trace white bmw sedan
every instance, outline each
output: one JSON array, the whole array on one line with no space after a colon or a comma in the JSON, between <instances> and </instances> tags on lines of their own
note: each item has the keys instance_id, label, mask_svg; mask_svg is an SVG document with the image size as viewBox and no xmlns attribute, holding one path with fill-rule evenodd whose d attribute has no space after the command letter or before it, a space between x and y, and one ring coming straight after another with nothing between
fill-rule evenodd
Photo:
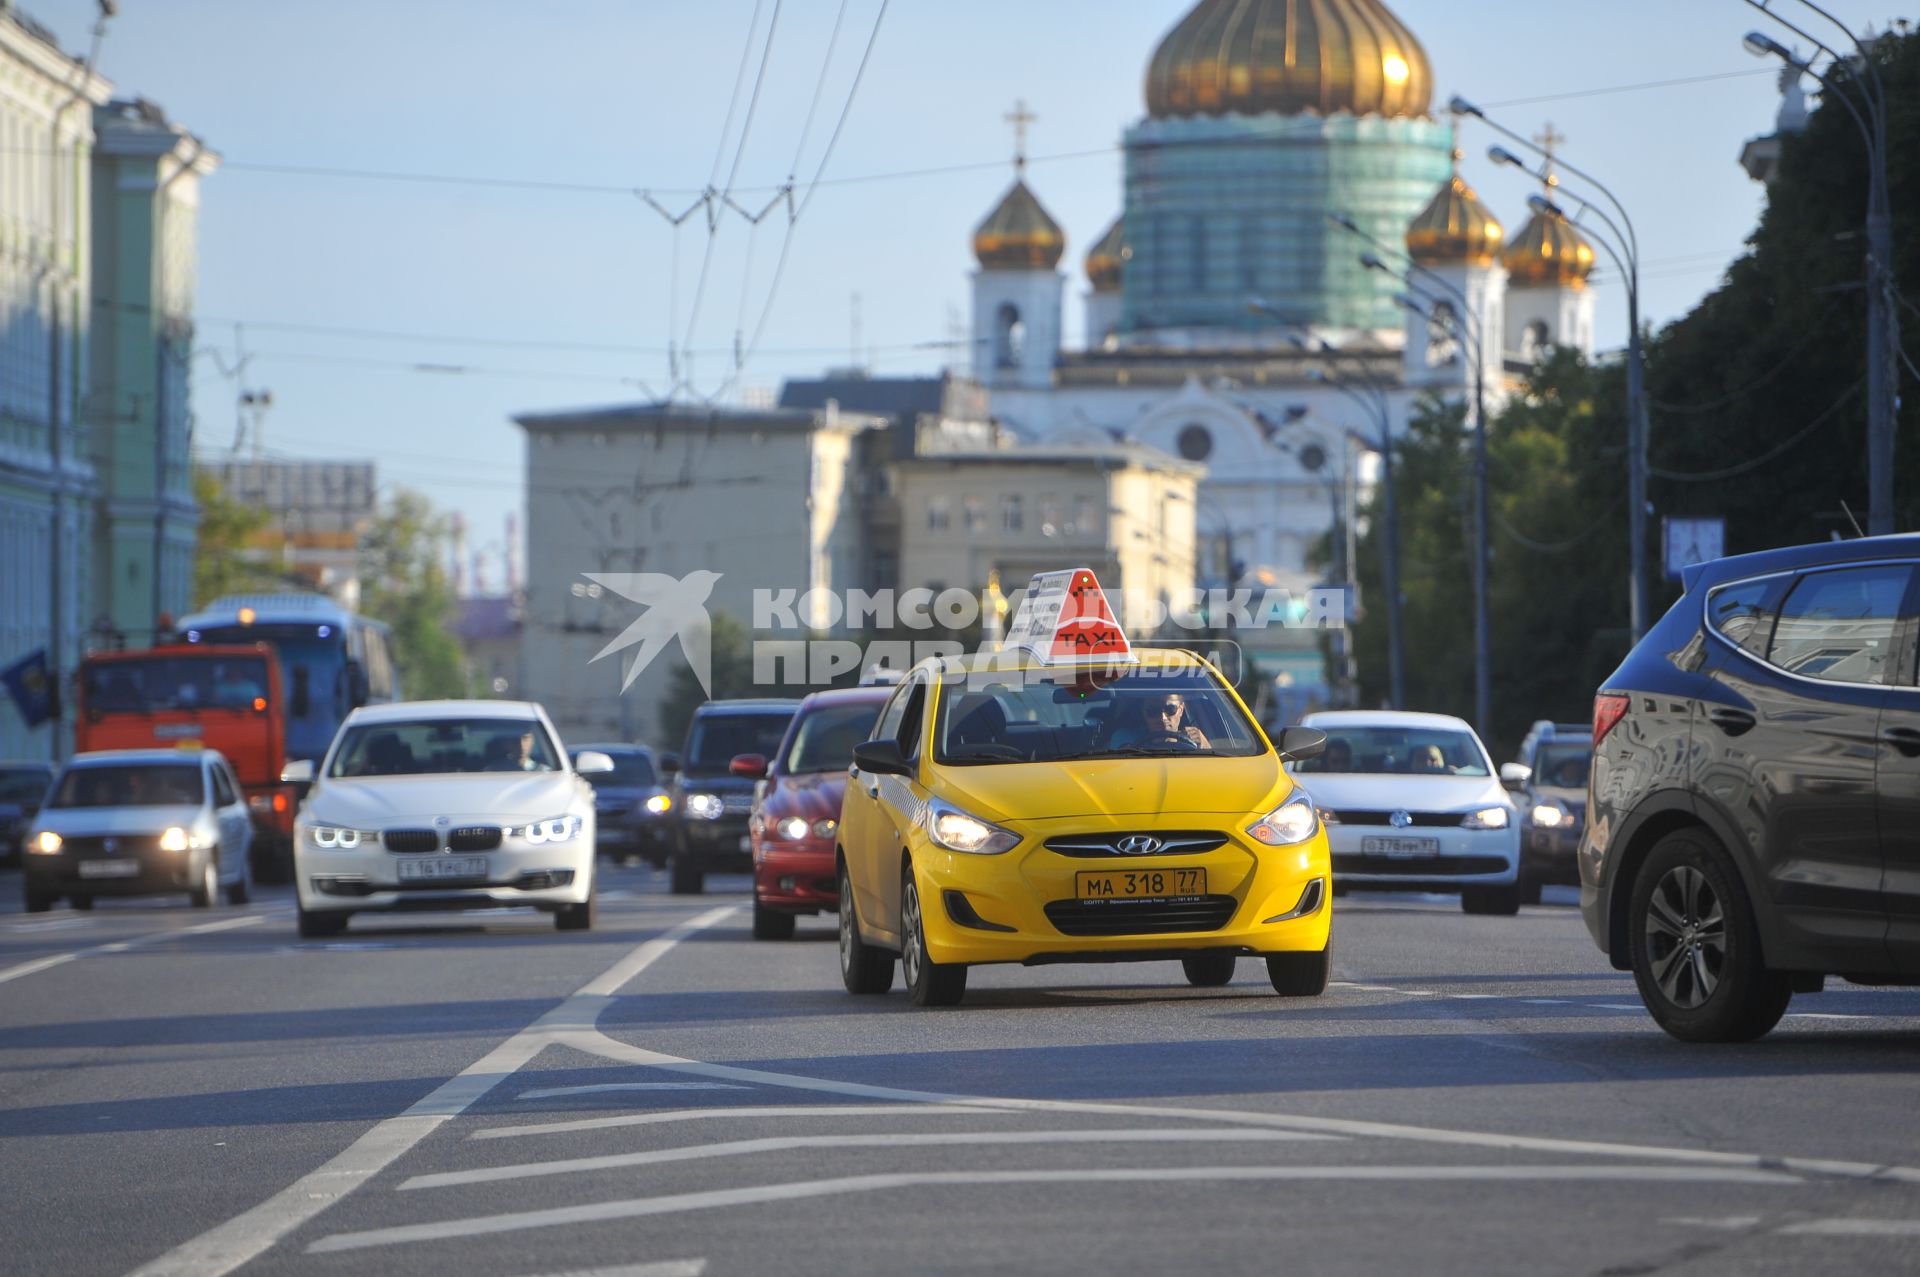
<instances>
[{"instance_id":1,"label":"white bmw sedan","mask_svg":"<svg viewBox=\"0 0 1920 1277\"><path fill-rule=\"evenodd\" d=\"M1313 798L1329 836L1335 888L1458 892L1467 913L1515 914L1520 906L1519 864L1520 840L1515 809L1475 731L1461 719L1444 715L1391 711L1331 711L1307 715L1301 723L1327 734L1325 752L1289 767Z\"/></svg>"},{"instance_id":2,"label":"white bmw sedan","mask_svg":"<svg viewBox=\"0 0 1920 1277\"><path fill-rule=\"evenodd\" d=\"M611 759L588 750L572 766L549 720L539 705L496 701L441 701L372 705L349 714L318 770L308 759L288 764L286 782L311 785L294 826L294 851L300 936L310 939L337 935L355 912L531 907L552 913L560 930L588 930L595 918L594 794L584 775L612 770Z\"/></svg>"}]
</instances>

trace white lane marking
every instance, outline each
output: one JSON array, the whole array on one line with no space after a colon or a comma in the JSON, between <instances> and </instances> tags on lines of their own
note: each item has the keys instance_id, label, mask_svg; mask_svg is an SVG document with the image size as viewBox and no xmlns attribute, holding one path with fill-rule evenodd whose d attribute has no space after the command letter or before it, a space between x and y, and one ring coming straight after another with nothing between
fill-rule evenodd
<instances>
[{"instance_id":1,"label":"white lane marking","mask_svg":"<svg viewBox=\"0 0 1920 1277\"><path fill-rule=\"evenodd\" d=\"M970 1104L952 1105L895 1102L877 1105L760 1105L723 1108L706 1108L623 1115L481 1129L471 1134L468 1139L483 1140L704 1120L771 1117L830 1117L907 1115L915 1118L931 1115L990 1115L1008 1110Z\"/></svg>"},{"instance_id":2,"label":"white lane marking","mask_svg":"<svg viewBox=\"0 0 1920 1277\"><path fill-rule=\"evenodd\" d=\"M714 1082L626 1082L558 1087L521 1091L516 1098L520 1100L533 1100L604 1093L627 1092L740 1090L747 1088L734 1084Z\"/></svg>"},{"instance_id":3,"label":"white lane marking","mask_svg":"<svg viewBox=\"0 0 1920 1277\"><path fill-rule=\"evenodd\" d=\"M0 971L0 984L56 967L80 958L98 954L119 953L179 936L204 934L258 924L267 920L268 915L249 915L181 928L177 928L32 960Z\"/></svg>"},{"instance_id":4,"label":"white lane marking","mask_svg":"<svg viewBox=\"0 0 1920 1277\"><path fill-rule=\"evenodd\" d=\"M885 1132L836 1135L766 1137L638 1152L428 1174L410 1178L399 1186L402 1191L486 1183L804 1149L871 1149L904 1147L1000 1146L1042 1144L1202 1143L1331 1140L1339 1137L1273 1130L1186 1128L973 1132Z\"/></svg>"},{"instance_id":5,"label":"white lane marking","mask_svg":"<svg viewBox=\"0 0 1920 1277\"><path fill-rule=\"evenodd\" d=\"M1845 1237L1920 1237L1920 1221L1909 1220L1831 1218L1793 1224L1774 1231L1782 1235Z\"/></svg>"},{"instance_id":6,"label":"white lane marking","mask_svg":"<svg viewBox=\"0 0 1920 1277\"><path fill-rule=\"evenodd\" d=\"M1480 993L1456 993L1447 996L1459 1000L1500 1000L1503 995Z\"/></svg>"},{"instance_id":7,"label":"white lane marking","mask_svg":"<svg viewBox=\"0 0 1920 1277\"><path fill-rule=\"evenodd\" d=\"M1565 1005L1569 1000L1558 998L1526 998L1518 1000L1524 1003L1535 1005Z\"/></svg>"},{"instance_id":8,"label":"white lane marking","mask_svg":"<svg viewBox=\"0 0 1920 1277\"><path fill-rule=\"evenodd\" d=\"M1862 1014L1799 1012L1788 1012L1786 1017L1825 1020L1856 1020L1871 1019L1876 1017Z\"/></svg>"},{"instance_id":9,"label":"white lane marking","mask_svg":"<svg viewBox=\"0 0 1920 1277\"><path fill-rule=\"evenodd\" d=\"M1645 1159L1704 1166L1775 1169L1845 1179L1920 1184L1920 1169L1905 1166L1814 1158L1788 1157L1411 1126L1401 1124L1251 1111L959 1095L846 1082L684 1059L612 1039L596 1029L562 1034L560 1040L575 1049L613 1059L693 1075L879 1100L890 1099L932 1104L978 1105L1015 1111L1143 1116L1243 1125L1471 1147Z\"/></svg>"},{"instance_id":10,"label":"white lane marking","mask_svg":"<svg viewBox=\"0 0 1920 1277\"><path fill-rule=\"evenodd\" d=\"M1594 1002L1585 1005L1597 1009L1604 1009L1622 1011L1644 1012L1646 1008L1641 1004L1615 1004Z\"/></svg>"},{"instance_id":11,"label":"white lane marking","mask_svg":"<svg viewBox=\"0 0 1920 1277\"><path fill-rule=\"evenodd\" d=\"M636 947L596 979L396 1117L378 1123L339 1155L256 1207L179 1246L135 1271L133 1277L218 1277L254 1259L396 1160L451 1117L459 1114L544 1049L565 1027L592 1024L612 993L691 935L718 923L739 910L739 905L726 905L705 912Z\"/></svg>"},{"instance_id":12,"label":"white lane marking","mask_svg":"<svg viewBox=\"0 0 1920 1277\"><path fill-rule=\"evenodd\" d=\"M1335 1166L1253 1166L933 1172L874 1174L613 1201L327 1235L306 1247L309 1254L357 1250L408 1242L449 1240L537 1228L635 1218L694 1210L816 1198L901 1188L1083 1183L1166 1185L1173 1182L1334 1181L1544 1182L1725 1183L1756 1185L1797 1185L1804 1182L1793 1176L1765 1170L1665 1166L1559 1165L1470 1166L1466 1165Z\"/></svg>"},{"instance_id":13,"label":"white lane marking","mask_svg":"<svg viewBox=\"0 0 1920 1277\"><path fill-rule=\"evenodd\" d=\"M689 1259L571 1270L558 1273L544 1274L539 1277L703 1277L708 1262L703 1258Z\"/></svg>"},{"instance_id":14,"label":"white lane marking","mask_svg":"<svg viewBox=\"0 0 1920 1277\"><path fill-rule=\"evenodd\" d=\"M1674 1225L1735 1231L1753 1228L1760 1224L1762 1217L1757 1215L1735 1215L1720 1217L1673 1217L1664 1219L1660 1222Z\"/></svg>"}]
</instances>

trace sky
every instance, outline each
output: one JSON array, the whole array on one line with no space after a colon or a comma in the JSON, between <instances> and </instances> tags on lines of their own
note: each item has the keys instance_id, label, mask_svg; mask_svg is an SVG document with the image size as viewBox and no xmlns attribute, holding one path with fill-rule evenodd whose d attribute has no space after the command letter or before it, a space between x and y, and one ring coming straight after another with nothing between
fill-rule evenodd
<instances>
[{"instance_id":1,"label":"sky","mask_svg":"<svg viewBox=\"0 0 1920 1277\"><path fill-rule=\"evenodd\" d=\"M500 588L507 517L521 509L522 439L512 414L657 399L675 386L667 349L683 346L683 395L774 393L782 380L860 361L882 376L938 371L968 307L971 232L1012 181L1010 111L1021 100L1034 112L1029 183L1069 234L1068 340L1080 339L1081 258L1120 210L1120 135L1143 114L1141 76L1154 48L1191 0L890 0L857 0L119 0L98 64L122 95L151 98L225 159L202 193L194 399L197 450L215 456L234 446L240 390L271 392L261 439L267 455L375 460L383 489L410 487L465 517L485 585ZM1779 100L1775 77L1740 46L1751 28L1797 41L1744 0L1391 0L1434 64L1437 109L1457 93L1529 136L1551 120L1571 161L1606 181L1632 214L1642 243L1644 312L1655 325L1683 315L1742 250L1764 198L1736 162L1745 140L1771 131ZM1469 124L1464 174L1512 232L1535 184L1485 159L1493 134ZM95 0L27 0L19 6L83 52ZM1599 285L1600 345L1625 343L1624 289ZM1885 0L1833 0L1827 7L1858 29L1896 16ZM712 234L697 199L712 186L761 223L726 209ZM791 176L801 193L824 174L795 221L774 200ZM750 359L736 373L733 353L760 331ZM1796 0L1771 0L1776 11L1806 13Z\"/></svg>"}]
</instances>

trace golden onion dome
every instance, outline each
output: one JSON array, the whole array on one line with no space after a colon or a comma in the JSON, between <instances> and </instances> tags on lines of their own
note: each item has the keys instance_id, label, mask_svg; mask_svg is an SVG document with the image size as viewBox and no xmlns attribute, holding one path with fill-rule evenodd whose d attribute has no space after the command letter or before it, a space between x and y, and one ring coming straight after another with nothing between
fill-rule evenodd
<instances>
[{"instance_id":1,"label":"golden onion dome","mask_svg":"<svg viewBox=\"0 0 1920 1277\"><path fill-rule=\"evenodd\" d=\"M1595 250L1562 214L1537 210L1519 233L1506 245L1503 262L1513 285L1583 287L1595 264Z\"/></svg>"},{"instance_id":2,"label":"golden onion dome","mask_svg":"<svg viewBox=\"0 0 1920 1277\"><path fill-rule=\"evenodd\" d=\"M1228 115L1301 114L1412 117L1427 115L1434 81L1427 55L1411 31L1378 0L1202 0L1163 40L1150 63L1145 87L1149 114L1155 118Z\"/></svg>"},{"instance_id":3,"label":"golden onion dome","mask_svg":"<svg viewBox=\"0 0 1920 1277\"><path fill-rule=\"evenodd\" d=\"M1461 153L1454 151L1455 171L1411 224L1404 239L1411 258L1425 266L1461 264L1489 266L1502 248L1504 229L1456 170Z\"/></svg>"},{"instance_id":4,"label":"golden onion dome","mask_svg":"<svg viewBox=\"0 0 1920 1277\"><path fill-rule=\"evenodd\" d=\"M1126 242L1124 217L1116 220L1086 257L1085 269L1094 291L1100 293L1119 292L1122 287L1126 264L1132 258L1132 249Z\"/></svg>"},{"instance_id":5,"label":"golden onion dome","mask_svg":"<svg viewBox=\"0 0 1920 1277\"><path fill-rule=\"evenodd\" d=\"M1044 209L1022 179L1017 181L991 214L976 230L973 243L975 254L981 266L988 269L1023 270L1052 269L1057 267L1065 252L1066 240L1063 230Z\"/></svg>"}]
</instances>

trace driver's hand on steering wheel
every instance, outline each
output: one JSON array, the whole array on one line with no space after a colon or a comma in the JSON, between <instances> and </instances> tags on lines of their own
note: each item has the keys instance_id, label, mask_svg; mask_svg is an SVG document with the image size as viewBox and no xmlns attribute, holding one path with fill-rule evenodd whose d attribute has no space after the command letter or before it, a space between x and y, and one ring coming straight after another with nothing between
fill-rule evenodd
<instances>
[{"instance_id":1,"label":"driver's hand on steering wheel","mask_svg":"<svg viewBox=\"0 0 1920 1277\"><path fill-rule=\"evenodd\" d=\"M1183 734L1185 738L1198 748L1210 748L1210 742L1201 729L1193 725L1187 725L1184 729Z\"/></svg>"}]
</instances>

